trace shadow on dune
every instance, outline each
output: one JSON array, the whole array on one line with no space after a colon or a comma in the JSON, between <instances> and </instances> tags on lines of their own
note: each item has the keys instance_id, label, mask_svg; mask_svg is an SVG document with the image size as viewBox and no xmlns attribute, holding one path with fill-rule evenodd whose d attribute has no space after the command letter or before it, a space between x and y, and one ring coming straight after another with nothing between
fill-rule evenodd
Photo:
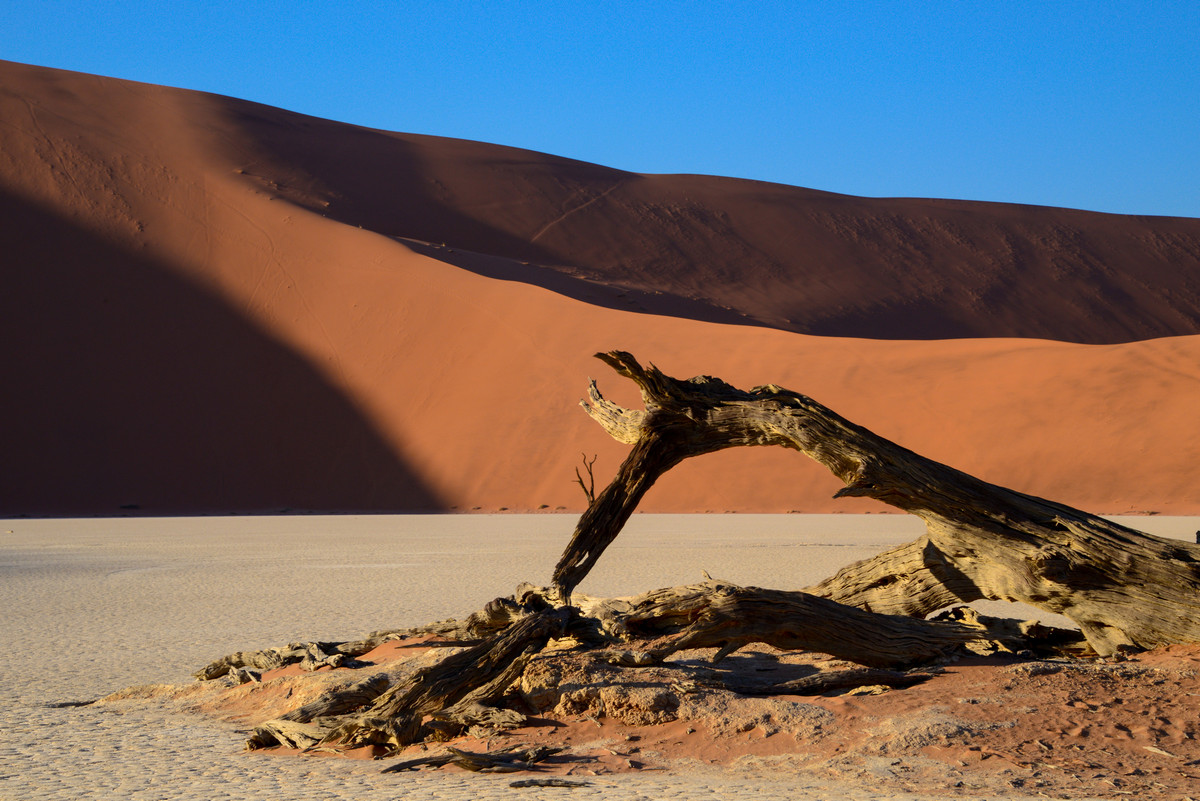
<instances>
[{"instance_id":1,"label":"shadow on dune","mask_svg":"<svg viewBox=\"0 0 1200 801\"><path fill-rule=\"evenodd\" d=\"M562 264L557 253L485 221L492 211L475 215L455 201L450 180L429 167L430 153L422 153L402 135L301 115L246 101L220 98L212 110L224 117L232 129L248 137L258 161L247 166L245 175L266 180L271 190L331 219L389 236L458 245L479 252L545 264ZM478 143L427 138L440 144L431 151L446 158L444 162L469 174L478 167ZM456 165L453 148L466 148L471 154ZM503 180L510 166L497 162L495 177ZM611 173L605 168L579 163L580 169ZM328 206L313 205L317 197L327 198ZM481 147L503 152L507 148Z\"/></svg>"},{"instance_id":2,"label":"shadow on dune","mask_svg":"<svg viewBox=\"0 0 1200 801\"><path fill-rule=\"evenodd\" d=\"M556 270L532 264L445 246L405 239L400 239L405 246L416 252L488 278L531 284L567 297L593 305L616 310L728 324L764 326L768 324L745 316L735 310L665 292L615 286L572 276Z\"/></svg>"},{"instance_id":3,"label":"shadow on dune","mask_svg":"<svg viewBox=\"0 0 1200 801\"><path fill-rule=\"evenodd\" d=\"M151 259L132 252L7 192L0 191L3 287L0 297L0 335L4 388L0 395L0 515L100 515L442 510L445 504L383 439L356 407L303 359L209 292Z\"/></svg>"},{"instance_id":4,"label":"shadow on dune","mask_svg":"<svg viewBox=\"0 0 1200 801\"><path fill-rule=\"evenodd\" d=\"M234 129L248 136L260 158L244 170L251 180L265 180L268 190L331 219L395 238L412 250L488 278L532 284L573 299L612 309L730 324L769 325L717 302L674 292L669 288L612 281L586 257L577 260L566 247L543 247L531 219L544 219L567 198L595 196L641 176L579 161L474 142L389 133L296 114L244 101L223 99L217 109ZM586 206L588 201L576 199L570 202ZM313 201L327 197L327 206Z\"/></svg>"},{"instance_id":5,"label":"shadow on dune","mask_svg":"<svg viewBox=\"0 0 1200 801\"><path fill-rule=\"evenodd\" d=\"M274 193L341 222L417 243L422 252L486 276L530 283L587 302L630 311L772 327L804 334L895 339L1022 337L1100 344L1200 333L1200 291L1192 277L1200 260L1200 220L1138 217L1009 204L894 198L860 198L760 182L705 176L635 174L549 155L475 142L377 131L308 117L250 103L221 99L214 108L252 144L237 155L248 159L246 174Z\"/></svg>"}]
</instances>

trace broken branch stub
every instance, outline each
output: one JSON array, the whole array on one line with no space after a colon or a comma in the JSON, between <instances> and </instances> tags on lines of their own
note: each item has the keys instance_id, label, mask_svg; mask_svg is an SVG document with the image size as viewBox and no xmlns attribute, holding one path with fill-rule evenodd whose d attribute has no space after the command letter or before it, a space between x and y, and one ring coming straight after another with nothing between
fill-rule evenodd
<instances>
[{"instance_id":1,"label":"broken branch stub","mask_svg":"<svg viewBox=\"0 0 1200 801\"><path fill-rule=\"evenodd\" d=\"M1200 639L1200 546L1158 538L1057 503L994 485L922 456L853 423L806 396L772 385L743 391L707 375L683 381L641 364L629 353L614 351L596 355L640 388L645 410L628 410L604 398L593 381L583 408L615 439L633 446L614 479L584 513L554 572L554 583L564 600L585 577L658 477L686 458L736 446L775 445L801 451L827 468L846 485L834 495L871 497L924 519L928 533L918 540L847 568L809 591L826 598L873 611L921 617L952 604L984 599L1024 602L1074 620L1098 654Z\"/></svg>"}]
</instances>

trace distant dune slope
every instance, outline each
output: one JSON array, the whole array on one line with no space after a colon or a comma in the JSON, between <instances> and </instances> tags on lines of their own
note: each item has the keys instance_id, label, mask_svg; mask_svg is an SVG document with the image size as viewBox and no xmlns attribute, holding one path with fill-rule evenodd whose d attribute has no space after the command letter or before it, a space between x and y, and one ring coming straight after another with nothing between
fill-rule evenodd
<instances>
[{"instance_id":1,"label":"distant dune slope","mask_svg":"<svg viewBox=\"0 0 1200 801\"><path fill-rule=\"evenodd\" d=\"M611 305L634 310L763 325L806 334L894 339L1025 337L1098 344L1200 333L1200 219L1133 217L1054 208L947 200L861 198L761 182L695 175L638 175L537 153L480 143L366 130L245 103L221 102L227 125L257 152L246 172L299 205L369 230L537 264L523 279L564 291L564 278L576 279L573 295L595 302L613 293L585 294L594 282L627 291Z\"/></svg>"},{"instance_id":2,"label":"distant dune slope","mask_svg":"<svg viewBox=\"0 0 1200 801\"><path fill-rule=\"evenodd\" d=\"M990 480L1102 512L1200 512L1198 274L1200 221L947 201L867 200L754 182L691 176L642 176L491 145L371 131L220 97L0 62L0 422L0 515L452 509L580 509L573 469L582 452L599 454L597 476L602 483L625 453L577 409L589 374L623 403L637 398L589 354L619 346L679 376L708 372L744 386L774 382L808 394L887 437ZM781 450L744 449L697 459L667 475L643 504L657 511L858 511L883 508L866 501L831 501L838 482L804 458Z\"/></svg>"}]
</instances>

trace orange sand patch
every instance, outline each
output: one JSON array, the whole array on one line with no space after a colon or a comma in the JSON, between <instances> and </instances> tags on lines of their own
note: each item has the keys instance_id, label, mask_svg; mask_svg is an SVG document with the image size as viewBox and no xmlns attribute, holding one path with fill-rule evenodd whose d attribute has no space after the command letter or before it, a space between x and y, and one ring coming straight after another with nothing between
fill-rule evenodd
<instances>
[{"instance_id":1,"label":"orange sand patch","mask_svg":"<svg viewBox=\"0 0 1200 801\"><path fill-rule=\"evenodd\" d=\"M683 770L699 764L738 770L796 770L900 792L955 795L1021 793L1099 797L1136 793L1183 797L1200 781L1200 645L1176 645L1139 655L1124 662L965 660L950 664L927 682L903 690L815 697L745 698L729 694L714 707L704 687L682 690L676 717L658 725L632 725L628 708L618 716L537 714L523 727L482 739L463 737L448 744L470 751L486 751L510 745L563 747L562 753L536 766L535 772L580 777L646 770ZM332 683L355 681L372 668L342 669L225 689L201 684L186 688L149 688L120 698L176 698L185 709L253 725L307 702ZM816 654L782 653L750 648L729 670L761 674L764 670L843 665ZM643 686L658 674L649 670L637 673L614 671L613 685ZM406 748L398 761L440 753L440 744ZM423 650L422 664L432 649L418 645L416 649L387 648L380 657ZM359 760L379 756L380 750L358 749L345 755ZM267 753L295 756L295 750L273 749ZM699 665L691 652L681 665ZM663 673L664 687L676 680Z\"/></svg>"}]
</instances>

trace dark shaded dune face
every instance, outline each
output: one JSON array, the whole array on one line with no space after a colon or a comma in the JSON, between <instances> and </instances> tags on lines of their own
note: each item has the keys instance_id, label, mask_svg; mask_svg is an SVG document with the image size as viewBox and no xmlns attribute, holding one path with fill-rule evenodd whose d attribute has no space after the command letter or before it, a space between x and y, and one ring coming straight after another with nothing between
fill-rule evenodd
<instances>
[{"instance_id":1,"label":"dark shaded dune face","mask_svg":"<svg viewBox=\"0 0 1200 801\"><path fill-rule=\"evenodd\" d=\"M448 245L519 260L568 265L556 251L541 246L525 224L572 192L590 186L616 170L475 142L396 134L300 115L257 104L215 97L212 112L237 134L238 157L246 161L245 174L263 182L269 190L329 218L391 236Z\"/></svg>"},{"instance_id":2,"label":"dark shaded dune face","mask_svg":"<svg viewBox=\"0 0 1200 801\"><path fill-rule=\"evenodd\" d=\"M214 296L158 263L131 252L21 198L0 191L0 247L5 255L0 265L0 340L3 344L0 419L4 421L0 465L0 515L82 515L277 512L285 509L334 511L439 510L443 504L350 402L305 362Z\"/></svg>"},{"instance_id":3,"label":"dark shaded dune face","mask_svg":"<svg viewBox=\"0 0 1200 801\"><path fill-rule=\"evenodd\" d=\"M1200 220L1121 216L1052 208L960 201L859 198L760 182L702 176L638 175L536 153L472 142L372 131L222 98L222 111L258 154L248 170L281 194L327 216L381 233L447 248L439 257L499 278L497 262L453 255L462 251L514 261L525 267L517 278L571 295L637 311L766 326L808 334L895 339L1027 337L1097 344L1200 333Z\"/></svg>"}]
</instances>

